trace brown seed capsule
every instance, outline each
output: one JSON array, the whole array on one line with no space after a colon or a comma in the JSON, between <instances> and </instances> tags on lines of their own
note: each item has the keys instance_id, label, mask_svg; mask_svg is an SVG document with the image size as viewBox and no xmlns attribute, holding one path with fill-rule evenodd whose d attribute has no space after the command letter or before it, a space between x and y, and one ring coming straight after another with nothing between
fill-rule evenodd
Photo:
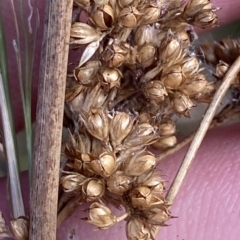
<instances>
[{"instance_id":1,"label":"brown seed capsule","mask_svg":"<svg viewBox=\"0 0 240 240\"><path fill-rule=\"evenodd\" d=\"M169 31L165 36L160 45L159 51L160 55L161 56L159 56L163 63L164 62L168 62L172 60L176 61L181 55L183 50L182 49L181 43L171 31Z\"/></svg>"},{"instance_id":2,"label":"brown seed capsule","mask_svg":"<svg viewBox=\"0 0 240 240\"><path fill-rule=\"evenodd\" d=\"M107 30L113 26L115 21L114 12L114 11L110 5L103 5L95 10L92 14L90 20L99 28L103 30Z\"/></svg>"},{"instance_id":3,"label":"brown seed capsule","mask_svg":"<svg viewBox=\"0 0 240 240\"><path fill-rule=\"evenodd\" d=\"M140 146L145 146L149 145L154 142L159 138L159 136L156 130L153 126L148 123L141 123L134 127L133 129L127 137L123 142L123 148L130 148Z\"/></svg>"},{"instance_id":4,"label":"brown seed capsule","mask_svg":"<svg viewBox=\"0 0 240 240\"><path fill-rule=\"evenodd\" d=\"M164 224L171 216L169 210L168 211L169 206L159 205L151 208L147 213L147 220L149 224L156 225L164 225Z\"/></svg>"},{"instance_id":5,"label":"brown seed capsule","mask_svg":"<svg viewBox=\"0 0 240 240\"><path fill-rule=\"evenodd\" d=\"M145 45L143 44L151 43L153 42L153 38L155 38L155 32L153 27L148 25L144 25L139 27L134 35L134 41L135 45L140 46Z\"/></svg>"},{"instance_id":6,"label":"brown seed capsule","mask_svg":"<svg viewBox=\"0 0 240 240\"><path fill-rule=\"evenodd\" d=\"M176 114L183 115L187 117L190 117L189 110L190 109L195 105L193 103L188 96L180 92L175 92L171 100L171 104L173 109L176 113Z\"/></svg>"},{"instance_id":7,"label":"brown seed capsule","mask_svg":"<svg viewBox=\"0 0 240 240\"><path fill-rule=\"evenodd\" d=\"M215 75L219 78L223 78L227 71L228 71L229 67L230 66L226 63L222 61L219 61L219 62L216 67Z\"/></svg>"},{"instance_id":8,"label":"brown seed capsule","mask_svg":"<svg viewBox=\"0 0 240 240\"><path fill-rule=\"evenodd\" d=\"M86 177L78 173L75 173L71 174L64 176L60 179L60 184L65 192L72 192L81 188L81 184L86 180Z\"/></svg>"},{"instance_id":9,"label":"brown seed capsule","mask_svg":"<svg viewBox=\"0 0 240 240\"><path fill-rule=\"evenodd\" d=\"M135 0L119 0L118 2L121 8L123 8L131 5L134 1Z\"/></svg>"},{"instance_id":10,"label":"brown seed capsule","mask_svg":"<svg viewBox=\"0 0 240 240\"><path fill-rule=\"evenodd\" d=\"M210 0L190 0L186 6L185 7L184 12L184 16L193 16L203 9L210 9L212 8L212 4L211 6Z\"/></svg>"},{"instance_id":11,"label":"brown seed capsule","mask_svg":"<svg viewBox=\"0 0 240 240\"><path fill-rule=\"evenodd\" d=\"M110 176L115 172L117 168L117 164L116 159L114 155L107 152L103 152L103 153L99 155L98 159L93 160L90 164L91 168L94 172L95 173L105 178Z\"/></svg>"},{"instance_id":12,"label":"brown seed capsule","mask_svg":"<svg viewBox=\"0 0 240 240\"><path fill-rule=\"evenodd\" d=\"M92 83L94 78L98 71L101 65L101 62L99 61L89 61L85 64L86 65L79 68L80 67L78 67L74 69L74 76L76 80L80 82L80 83L84 85L88 85Z\"/></svg>"},{"instance_id":13,"label":"brown seed capsule","mask_svg":"<svg viewBox=\"0 0 240 240\"><path fill-rule=\"evenodd\" d=\"M140 150L140 151L134 153L123 163L123 167L122 168L125 174L129 176L139 176L148 171L152 169L156 166L156 160L154 155L148 151L144 150Z\"/></svg>"},{"instance_id":14,"label":"brown seed capsule","mask_svg":"<svg viewBox=\"0 0 240 240\"><path fill-rule=\"evenodd\" d=\"M131 130L132 130L134 122L135 119L128 114L124 112L117 112L112 119L110 123L110 135L111 141L113 148L114 148L121 144L123 140L127 137Z\"/></svg>"},{"instance_id":15,"label":"brown seed capsule","mask_svg":"<svg viewBox=\"0 0 240 240\"><path fill-rule=\"evenodd\" d=\"M168 136L161 138L157 141L152 144L151 146L156 149L161 150L165 150L173 147L177 144L177 140L176 136L172 135L173 136Z\"/></svg>"},{"instance_id":16,"label":"brown seed capsule","mask_svg":"<svg viewBox=\"0 0 240 240\"><path fill-rule=\"evenodd\" d=\"M146 68L153 64L153 63L155 59L156 51L156 47L152 44L149 43L149 44L142 45L138 50L138 52L137 59L140 64L145 68Z\"/></svg>"},{"instance_id":17,"label":"brown seed capsule","mask_svg":"<svg viewBox=\"0 0 240 240\"><path fill-rule=\"evenodd\" d=\"M74 4L75 3L79 6L88 11L90 7L90 0L74 0Z\"/></svg>"},{"instance_id":18,"label":"brown seed capsule","mask_svg":"<svg viewBox=\"0 0 240 240\"><path fill-rule=\"evenodd\" d=\"M207 82L204 75L202 74L198 74L194 76L193 79L187 79L189 80L183 83L178 89L178 90L187 95L190 97L191 97L203 91L207 84Z\"/></svg>"},{"instance_id":19,"label":"brown seed capsule","mask_svg":"<svg viewBox=\"0 0 240 240\"><path fill-rule=\"evenodd\" d=\"M105 189L105 184L102 180L93 178L88 178L90 179L86 179L82 185L82 190L83 196L84 196L86 201L88 202L97 200L104 195Z\"/></svg>"},{"instance_id":20,"label":"brown seed capsule","mask_svg":"<svg viewBox=\"0 0 240 240\"><path fill-rule=\"evenodd\" d=\"M90 134L100 140L104 142L108 142L109 138L109 119L106 114L102 109L92 109L90 115L82 113L81 116L83 120L85 127Z\"/></svg>"},{"instance_id":21,"label":"brown seed capsule","mask_svg":"<svg viewBox=\"0 0 240 240\"><path fill-rule=\"evenodd\" d=\"M135 188L131 191L129 195L131 199L132 205L137 208L142 209L147 209L154 205L163 204L164 202L164 198L161 194L161 192L154 192L154 187L153 189L150 187L142 185Z\"/></svg>"},{"instance_id":22,"label":"brown seed capsule","mask_svg":"<svg viewBox=\"0 0 240 240\"><path fill-rule=\"evenodd\" d=\"M106 48L102 54L102 59L107 62L109 63L109 67L120 67L125 61L130 51L130 47L129 44L123 42L119 43L113 42L115 41L110 41L109 45Z\"/></svg>"},{"instance_id":23,"label":"brown seed capsule","mask_svg":"<svg viewBox=\"0 0 240 240\"><path fill-rule=\"evenodd\" d=\"M124 193L124 192L128 191L131 187L132 178L129 177L124 174L125 173L121 171L117 171L107 179L107 187L110 192L120 195L123 195Z\"/></svg>"},{"instance_id":24,"label":"brown seed capsule","mask_svg":"<svg viewBox=\"0 0 240 240\"><path fill-rule=\"evenodd\" d=\"M182 72L182 69L180 65L173 65L168 68L164 69L163 70L161 78L161 80L167 89L177 89L185 79L185 77Z\"/></svg>"},{"instance_id":25,"label":"brown seed capsule","mask_svg":"<svg viewBox=\"0 0 240 240\"><path fill-rule=\"evenodd\" d=\"M29 219L23 216L11 221L11 230L15 238L13 239L20 240L25 240L29 239Z\"/></svg>"},{"instance_id":26,"label":"brown seed capsule","mask_svg":"<svg viewBox=\"0 0 240 240\"><path fill-rule=\"evenodd\" d=\"M87 44L96 41L100 38L100 34L97 30L85 23L77 22L76 22L72 25L70 35L72 38L76 38L76 40L71 41L70 44Z\"/></svg>"},{"instance_id":27,"label":"brown seed capsule","mask_svg":"<svg viewBox=\"0 0 240 240\"><path fill-rule=\"evenodd\" d=\"M122 9L119 16L119 25L122 27L129 28L133 28L137 26L138 24L138 20L141 15L141 13L134 7L130 6Z\"/></svg>"},{"instance_id":28,"label":"brown seed capsule","mask_svg":"<svg viewBox=\"0 0 240 240\"><path fill-rule=\"evenodd\" d=\"M191 58L187 58L187 59L183 65L182 67L182 71L184 75L190 75L196 73L199 69L199 62L197 58L195 57L189 57Z\"/></svg>"},{"instance_id":29,"label":"brown seed capsule","mask_svg":"<svg viewBox=\"0 0 240 240\"><path fill-rule=\"evenodd\" d=\"M154 105L158 105L159 103L163 102L166 96L168 95L166 90L162 82L158 80L154 80L147 83L144 88L144 94Z\"/></svg>"},{"instance_id":30,"label":"brown seed capsule","mask_svg":"<svg viewBox=\"0 0 240 240\"><path fill-rule=\"evenodd\" d=\"M116 216L112 214L111 210L102 203L95 202L93 203L92 203L89 209L89 214L87 222L88 222L96 226L100 229L106 229L112 226L116 223Z\"/></svg>"},{"instance_id":31,"label":"brown seed capsule","mask_svg":"<svg viewBox=\"0 0 240 240\"><path fill-rule=\"evenodd\" d=\"M149 225L146 225L145 223L142 219L138 218L132 218L127 222L126 227L126 232L128 240L145 240L152 239L152 233Z\"/></svg>"},{"instance_id":32,"label":"brown seed capsule","mask_svg":"<svg viewBox=\"0 0 240 240\"><path fill-rule=\"evenodd\" d=\"M158 126L158 129L160 136L168 136L172 135L176 133L176 125L174 121L172 119L168 118L163 118Z\"/></svg>"},{"instance_id":33,"label":"brown seed capsule","mask_svg":"<svg viewBox=\"0 0 240 240\"><path fill-rule=\"evenodd\" d=\"M208 10L204 9L203 10L197 13L194 17L191 22L193 25L204 29L209 28L215 27L217 24L218 23L218 19L216 14L212 9Z\"/></svg>"},{"instance_id":34,"label":"brown seed capsule","mask_svg":"<svg viewBox=\"0 0 240 240\"><path fill-rule=\"evenodd\" d=\"M195 96L194 95L194 99L198 102L205 103L210 103L217 89L217 85L213 82L208 82L206 86L203 90L203 91L199 93Z\"/></svg>"},{"instance_id":35,"label":"brown seed capsule","mask_svg":"<svg viewBox=\"0 0 240 240\"><path fill-rule=\"evenodd\" d=\"M142 15L140 22L141 25L145 25L154 23L158 21L160 17L160 8L157 6L156 6L152 5L154 6L149 6L144 9L141 11Z\"/></svg>"},{"instance_id":36,"label":"brown seed capsule","mask_svg":"<svg viewBox=\"0 0 240 240\"><path fill-rule=\"evenodd\" d=\"M109 89L113 88L114 87L120 88L120 81L123 76L120 70L116 68L113 68L105 67L101 69L101 74L103 78L105 84L106 83L109 87Z\"/></svg>"}]
</instances>

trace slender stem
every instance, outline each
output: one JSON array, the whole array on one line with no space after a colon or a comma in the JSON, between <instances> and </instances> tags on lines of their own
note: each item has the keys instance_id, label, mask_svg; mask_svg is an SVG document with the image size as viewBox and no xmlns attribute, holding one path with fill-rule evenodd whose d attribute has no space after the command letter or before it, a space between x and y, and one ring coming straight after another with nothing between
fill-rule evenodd
<instances>
[{"instance_id":1,"label":"slender stem","mask_svg":"<svg viewBox=\"0 0 240 240\"><path fill-rule=\"evenodd\" d=\"M33 180L32 182L30 208L30 220L29 239L34 240L40 240L45 239L52 240L56 240L57 212L58 193L59 181L60 158L62 129L64 102L69 44L73 0L48 0L46 4L44 37L42 49L42 56L40 72L40 78L38 102L36 122L36 129L34 147Z\"/></svg>"},{"instance_id":2,"label":"slender stem","mask_svg":"<svg viewBox=\"0 0 240 240\"><path fill-rule=\"evenodd\" d=\"M0 104L1 114L3 122L3 126L5 145L6 153L8 161L8 167L10 183L10 190L12 202L13 216L15 218L22 216L26 215L25 214L24 206L22 196L19 176L17 163L16 156L14 141L12 137L12 132L7 106L5 94L2 77L1 72L0 74Z\"/></svg>"},{"instance_id":3,"label":"slender stem","mask_svg":"<svg viewBox=\"0 0 240 240\"><path fill-rule=\"evenodd\" d=\"M124 213L122 216L118 217L117 218L117 222L119 222L123 220L129 216L129 213Z\"/></svg>"},{"instance_id":4,"label":"slender stem","mask_svg":"<svg viewBox=\"0 0 240 240\"><path fill-rule=\"evenodd\" d=\"M212 101L207 110L203 118L199 128L197 131L195 136L192 141L187 153L186 154L171 186L166 196L166 200L169 204L173 203L179 191L181 186L192 163L198 149L211 123L217 108L232 82L240 70L240 55L232 65L226 74L221 85L215 94ZM157 235L159 228L157 228L154 235Z\"/></svg>"}]
</instances>

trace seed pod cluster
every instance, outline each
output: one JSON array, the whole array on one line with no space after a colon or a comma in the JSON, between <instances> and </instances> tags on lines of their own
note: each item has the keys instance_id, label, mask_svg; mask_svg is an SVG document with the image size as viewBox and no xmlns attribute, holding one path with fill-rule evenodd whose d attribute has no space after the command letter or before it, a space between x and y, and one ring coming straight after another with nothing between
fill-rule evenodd
<instances>
[{"instance_id":1,"label":"seed pod cluster","mask_svg":"<svg viewBox=\"0 0 240 240\"><path fill-rule=\"evenodd\" d=\"M97 1L75 0L76 4L88 15L88 23L76 22L72 24L70 44L73 48L80 48L85 47L80 57L78 66L69 74L67 80L65 114L69 123L69 138L65 143L63 153L66 160L60 181L62 195L67 196L66 207L72 199L78 198L82 202L92 202L88 212L87 221L100 229L107 229L125 218L126 222L126 234L129 240L134 239L153 239L153 230L155 226L162 226L171 216L168 205L164 197L164 181L157 175L155 155L148 150L150 146L162 151L175 146L177 142L175 122L171 119L173 115L190 117L190 110L198 102L208 102L216 88L214 83L208 81L202 73L201 63L194 51L192 38L194 34L191 25L206 28L215 26L217 22L216 12L209 0L191 0L186 4L182 1L167 1L125 0L113 1L109 0ZM105 203L110 203L125 210L125 214L120 217L115 216Z\"/></svg>"}]
</instances>

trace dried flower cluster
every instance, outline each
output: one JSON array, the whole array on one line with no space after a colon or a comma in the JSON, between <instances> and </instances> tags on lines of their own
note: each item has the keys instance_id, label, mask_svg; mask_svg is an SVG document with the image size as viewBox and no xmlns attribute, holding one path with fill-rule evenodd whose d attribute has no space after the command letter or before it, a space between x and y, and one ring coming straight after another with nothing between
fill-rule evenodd
<instances>
[{"instance_id":1,"label":"dried flower cluster","mask_svg":"<svg viewBox=\"0 0 240 240\"><path fill-rule=\"evenodd\" d=\"M63 192L60 201L59 214L66 211L71 202L77 198L79 202L92 202L88 212L87 221L101 229L105 229L124 219L126 220L126 233L129 240L136 239L154 239L153 232L156 226L164 226L166 221L171 217L169 206L164 197L164 180L156 174L156 158L149 150L149 145L161 151L172 147L178 142L175 136L176 130L175 122L171 119L174 114L190 117L190 109L198 102L209 102L216 89L216 83L208 82L202 73L201 62L196 56L193 44L196 35L191 25L203 28L214 27L217 23L216 9L212 5L209 0L191 0L186 4L182 1L155 0L151 1L139 0L103 0L99 1L75 0L76 6L80 7L87 16L87 23L79 22L74 22L71 29L71 37L70 46L75 49L79 48L83 50L78 66L68 76L67 83L65 113L68 120L69 134L69 140L65 143L64 154L66 161L60 183ZM109 203L117 207L122 207L125 211L124 215L117 218L107 206Z\"/></svg>"}]
</instances>

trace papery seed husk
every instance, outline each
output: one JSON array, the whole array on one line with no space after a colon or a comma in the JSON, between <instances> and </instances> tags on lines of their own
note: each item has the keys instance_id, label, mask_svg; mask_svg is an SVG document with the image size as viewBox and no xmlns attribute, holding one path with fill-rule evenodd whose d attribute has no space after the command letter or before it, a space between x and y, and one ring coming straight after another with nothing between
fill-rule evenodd
<instances>
[{"instance_id":1,"label":"papery seed husk","mask_svg":"<svg viewBox=\"0 0 240 240\"><path fill-rule=\"evenodd\" d=\"M228 71L229 67L230 66L226 63L222 61L219 61L219 62L216 67L215 75L219 78L223 78L227 71Z\"/></svg>"},{"instance_id":2,"label":"papery seed husk","mask_svg":"<svg viewBox=\"0 0 240 240\"><path fill-rule=\"evenodd\" d=\"M122 195L132 187L131 183L133 180L133 179L125 175L123 171L116 171L115 173L108 178L106 184L107 182L107 187L109 191L118 195Z\"/></svg>"},{"instance_id":3,"label":"papery seed husk","mask_svg":"<svg viewBox=\"0 0 240 240\"><path fill-rule=\"evenodd\" d=\"M162 77L161 75L161 80L164 84L167 89L177 89L181 84L184 81L185 77L182 72L182 69L180 65L174 65L168 68L164 69L163 68Z\"/></svg>"},{"instance_id":4,"label":"papery seed husk","mask_svg":"<svg viewBox=\"0 0 240 240\"><path fill-rule=\"evenodd\" d=\"M187 81L181 86L180 86L178 90L182 92L190 97L191 97L203 91L207 84L207 82L204 75L202 74L198 74L192 79L190 79Z\"/></svg>"},{"instance_id":5,"label":"papery seed husk","mask_svg":"<svg viewBox=\"0 0 240 240\"><path fill-rule=\"evenodd\" d=\"M138 18L141 13L134 7L125 7L127 8L123 8L120 13L119 24L121 27L132 28L136 27L138 23Z\"/></svg>"},{"instance_id":6,"label":"papery seed husk","mask_svg":"<svg viewBox=\"0 0 240 240\"><path fill-rule=\"evenodd\" d=\"M192 23L193 25L204 29L209 28L215 27L217 25L218 21L218 19L216 13L211 10L202 10L202 11L196 14L193 19Z\"/></svg>"},{"instance_id":7,"label":"papery seed husk","mask_svg":"<svg viewBox=\"0 0 240 240\"><path fill-rule=\"evenodd\" d=\"M171 217L170 214L169 209L168 211L169 206L159 205L160 206L156 206L150 209L147 213L148 220L149 224L158 225L164 225L165 222Z\"/></svg>"},{"instance_id":8,"label":"papery seed husk","mask_svg":"<svg viewBox=\"0 0 240 240\"><path fill-rule=\"evenodd\" d=\"M103 153L99 155L98 159L91 161L91 167L95 173L105 178L110 176L115 172L117 168L117 164L116 159L114 155L107 152L103 152Z\"/></svg>"},{"instance_id":9,"label":"papery seed husk","mask_svg":"<svg viewBox=\"0 0 240 240\"><path fill-rule=\"evenodd\" d=\"M190 57L192 58L188 58L185 62L182 67L182 71L184 75L196 73L199 69L199 62L197 58L195 57Z\"/></svg>"},{"instance_id":10,"label":"papery seed husk","mask_svg":"<svg viewBox=\"0 0 240 240\"><path fill-rule=\"evenodd\" d=\"M160 9L157 7L148 7L143 10L140 12L144 15L141 17L140 24L144 25L146 24L150 24L154 23L158 21L160 17Z\"/></svg>"},{"instance_id":11,"label":"papery seed husk","mask_svg":"<svg viewBox=\"0 0 240 240\"><path fill-rule=\"evenodd\" d=\"M141 123L134 127L133 129L127 137L123 142L123 147L126 148L130 148L140 146L146 146L156 141L159 137L159 136L156 130L151 124L147 123Z\"/></svg>"},{"instance_id":12,"label":"papery seed husk","mask_svg":"<svg viewBox=\"0 0 240 240\"><path fill-rule=\"evenodd\" d=\"M16 219L11 221L11 230L16 240L28 240L29 238L29 219L25 217L22 216Z\"/></svg>"},{"instance_id":13,"label":"papery seed husk","mask_svg":"<svg viewBox=\"0 0 240 240\"><path fill-rule=\"evenodd\" d=\"M144 88L144 94L153 104L158 105L158 103L159 103L163 102L165 98L168 94L163 83L161 81L157 80L154 80L147 83Z\"/></svg>"},{"instance_id":14,"label":"papery seed husk","mask_svg":"<svg viewBox=\"0 0 240 240\"><path fill-rule=\"evenodd\" d=\"M97 200L104 195L105 189L105 185L103 181L99 179L92 178L88 178L90 179L85 180L82 187L82 191L85 197L86 202L93 201Z\"/></svg>"},{"instance_id":15,"label":"papery seed husk","mask_svg":"<svg viewBox=\"0 0 240 240\"><path fill-rule=\"evenodd\" d=\"M150 225L145 224L143 220L139 218L132 218L127 222L126 227L126 232L128 240L147 240L152 239L152 235L151 230L149 226Z\"/></svg>"},{"instance_id":16,"label":"papery seed husk","mask_svg":"<svg viewBox=\"0 0 240 240\"><path fill-rule=\"evenodd\" d=\"M189 113L189 109L191 109L194 105L193 103L188 96L183 93L179 92L175 92L171 100L171 104L174 111L178 114L183 115L187 117L190 117Z\"/></svg>"},{"instance_id":17,"label":"papery seed husk","mask_svg":"<svg viewBox=\"0 0 240 240\"><path fill-rule=\"evenodd\" d=\"M153 43L153 39L155 38L155 29L152 27L148 25L143 25L145 26L141 26L138 28L137 29L134 35L134 41L135 45L140 46L141 46L148 43Z\"/></svg>"},{"instance_id":18,"label":"papery seed husk","mask_svg":"<svg viewBox=\"0 0 240 240\"><path fill-rule=\"evenodd\" d=\"M120 86L120 81L123 76L120 70L116 68L112 68L106 67L101 69L101 73L105 82L110 85L109 86L110 90L111 88L115 87L119 88Z\"/></svg>"},{"instance_id":19,"label":"papery seed husk","mask_svg":"<svg viewBox=\"0 0 240 240\"><path fill-rule=\"evenodd\" d=\"M158 140L159 141L154 142L151 146L156 149L161 150L166 150L173 147L177 144L177 140L176 136L172 135L172 136L163 137Z\"/></svg>"},{"instance_id":20,"label":"papery seed husk","mask_svg":"<svg viewBox=\"0 0 240 240\"><path fill-rule=\"evenodd\" d=\"M164 118L162 119L160 124L158 124L158 129L160 136L167 136L172 135L176 133L176 125L174 121L172 119L168 118Z\"/></svg>"},{"instance_id":21,"label":"papery seed husk","mask_svg":"<svg viewBox=\"0 0 240 240\"><path fill-rule=\"evenodd\" d=\"M86 85L90 84L93 80L93 79L97 73L101 65L101 62L99 61L88 61L85 65L85 66L79 68L75 68L74 71L74 75L75 79L81 83L81 84Z\"/></svg>"},{"instance_id":22,"label":"papery seed husk","mask_svg":"<svg viewBox=\"0 0 240 240\"><path fill-rule=\"evenodd\" d=\"M138 53L137 58L138 62L144 67L146 68L153 64L154 60L155 60L156 48L153 44L144 44L146 45L142 45L138 50Z\"/></svg>"},{"instance_id":23,"label":"papery seed husk","mask_svg":"<svg viewBox=\"0 0 240 240\"><path fill-rule=\"evenodd\" d=\"M86 177L80 174L77 173L73 174L75 173L64 176L60 179L60 183L63 188L65 192L70 192L74 191L78 189L80 189L81 185L86 178Z\"/></svg>"},{"instance_id":24,"label":"papery seed husk","mask_svg":"<svg viewBox=\"0 0 240 240\"><path fill-rule=\"evenodd\" d=\"M103 204L101 203L95 202L94 204L93 202L89 209L89 214L88 219L87 221L92 224L96 226L100 229L106 229L112 226L116 223L116 216L112 214L111 210Z\"/></svg>"},{"instance_id":25,"label":"papery seed husk","mask_svg":"<svg viewBox=\"0 0 240 240\"><path fill-rule=\"evenodd\" d=\"M72 25L70 34L72 38L76 38L77 39L70 42L72 44L86 44L97 41L100 37L100 33L92 27L85 23L77 22Z\"/></svg>"},{"instance_id":26,"label":"papery seed husk","mask_svg":"<svg viewBox=\"0 0 240 240\"><path fill-rule=\"evenodd\" d=\"M112 119L110 123L110 136L112 144L114 148L121 144L123 140L127 137L131 130L132 130L135 119L133 117L128 114L124 112L117 112Z\"/></svg>"},{"instance_id":27,"label":"papery seed husk","mask_svg":"<svg viewBox=\"0 0 240 240\"><path fill-rule=\"evenodd\" d=\"M203 90L202 92L197 94L194 98L196 101L203 103L209 103L211 102L214 95L217 89L217 85L213 82L209 82Z\"/></svg>"},{"instance_id":28,"label":"papery seed husk","mask_svg":"<svg viewBox=\"0 0 240 240\"><path fill-rule=\"evenodd\" d=\"M90 114L84 114L82 111L81 117L83 118L84 122L84 124L87 130L91 135L104 142L108 142L109 138L109 119L106 114L102 109L92 109Z\"/></svg>"},{"instance_id":29,"label":"papery seed husk","mask_svg":"<svg viewBox=\"0 0 240 240\"><path fill-rule=\"evenodd\" d=\"M144 150L142 150L131 154L133 155L129 157L123 165L122 170L123 168L124 173L129 176L139 176L148 171L154 168L156 164L156 160L154 155L148 151Z\"/></svg>"},{"instance_id":30,"label":"papery seed husk","mask_svg":"<svg viewBox=\"0 0 240 240\"><path fill-rule=\"evenodd\" d=\"M98 27L103 30L107 30L113 26L115 19L114 15L114 11L111 6L107 5L104 5L92 13L90 20L92 20L94 24Z\"/></svg>"}]
</instances>

